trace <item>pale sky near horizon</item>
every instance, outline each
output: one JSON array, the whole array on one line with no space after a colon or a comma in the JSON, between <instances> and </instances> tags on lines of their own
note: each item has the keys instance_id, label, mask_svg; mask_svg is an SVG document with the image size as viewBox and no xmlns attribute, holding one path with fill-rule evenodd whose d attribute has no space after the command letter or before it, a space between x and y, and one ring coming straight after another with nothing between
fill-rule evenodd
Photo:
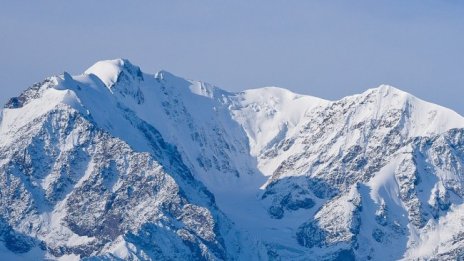
<instances>
[{"instance_id":1,"label":"pale sky near horizon","mask_svg":"<svg viewBox=\"0 0 464 261\"><path fill-rule=\"evenodd\" d=\"M139 65L146 73L164 69L185 78L207 81L226 90L235 91L266 86L280 86L296 92L333 100L384 84L390 84L424 99L454 109L464 116L464 1L452 0L300 1L205 1L146 1L85 0L77 1L14 1L0 0L0 102L4 103L10 97L48 76L60 74L65 71L78 75L98 60L124 57Z\"/></svg>"}]
</instances>

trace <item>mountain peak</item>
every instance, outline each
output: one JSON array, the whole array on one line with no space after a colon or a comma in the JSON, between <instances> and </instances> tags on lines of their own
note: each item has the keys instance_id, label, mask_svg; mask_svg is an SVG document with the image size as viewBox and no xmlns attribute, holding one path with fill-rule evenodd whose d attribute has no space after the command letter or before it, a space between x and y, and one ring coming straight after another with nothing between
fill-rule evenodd
<instances>
[{"instance_id":1,"label":"mountain peak","mask_svg":"<svg viewBox=\"0 0 464 261\"><path fill-rule=\"evenodd\" d=\"M160 80L164 80L171 77L176 77L173 74L165 70L161 70L157 72L156 72L154 76L155 76L156 79Z\"/></svg>"},{"instance_id":2,"label":"mountain peak","mask_svg":"<svg viewBox=\"0 0 464 261\"><path fill-rule=\"evenodd\" d=\"M335 101L328 101L273 87L230 93L203 82L184 79L165 71L144 75L138 67L123 58L97 62L81 75L73 76L66 72L31 86L18 97L12 98L0 115L0 256L15 260L27 256L50 260L78 259L163 260L259 260L279 259L288 260L340 260L457 259L464 248L464 225L454 221L464 219L464 181L464 118L451 110L424 101L389 85L384 85Z\"/></svg>"},{"instance_id":3,"label":"mountain peak","mask_svg":"<svg viewBox=\"0 0 464 261\"><path fill-rule=\"evenodd\" d=\"M368 89L365 93L376 93L380 94L385 97L386 96L393 95L412 96L412 95L404 91L390 85L384 84L381 85L375 88Z\"/></svg>"},{"instance_id":4,"label":"mountain peak","mask_svg":"<svg viewBox=\"0 0 464 261\"><path fill-rule=\"evenodd\" d=\"M174 74L165 70L160 70L154 74L154 78L159 81L169 82L172 84L176 85L178 84L179 86L190 85L189 80L185 79Z\"/></svg>"},{"instance_id":5,"label":"mountain peak","mask_svg":"<svg viewBox=\"0 0 464 261\"><path fill-rule=\"evenodd\" d=\"M122 74L129 76L134 79L143 79L143 75L139 67L132 64L129 60L118 58L120 59L98 61L84 72L85 74L90 75L92 74L96 76L110 89L119 79Z\"/></svg>"}]
</instances>

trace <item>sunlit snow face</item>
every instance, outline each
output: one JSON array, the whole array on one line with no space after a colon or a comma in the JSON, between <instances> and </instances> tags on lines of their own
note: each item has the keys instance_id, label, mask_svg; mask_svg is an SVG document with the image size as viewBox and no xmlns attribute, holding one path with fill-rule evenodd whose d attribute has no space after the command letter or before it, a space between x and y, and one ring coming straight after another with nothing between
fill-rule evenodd
<instances>
[{"instance_id":1,"label":"sunlit snow face","mask_svg":"<svg viewBox=\"0 0 464 261\"><path fill-rule=\"evenodd\" d=\"M225 91L206 83L183 79L162 70L154 75L143 73L127 60L118 59L98 62L83 74L74 76L65 73L33 86L8 103L2 114L0 125L0 182L0 202L9 212L3 216L14 229L24 234L9 233L4 241L10 251L35 250L53 256L95 255L80 252L82 248L91 247L103 255L114 255L124 259L144 257L167 259L213 256L220 260L230 256L254 260L257 252L289 259L326 258L330 257L395 260L405 256L413 258L451 256L460 245L451 244L462 227L450 221L460 218L464 145L464 119L453 111L421 100L396 88L384 85L334 102L298 94L276 87L268 87L235 93ZM34 249L35 239L45 241L47 250ZM157 248L156 255L144 251Z\"/></svg>"}]
</instances>

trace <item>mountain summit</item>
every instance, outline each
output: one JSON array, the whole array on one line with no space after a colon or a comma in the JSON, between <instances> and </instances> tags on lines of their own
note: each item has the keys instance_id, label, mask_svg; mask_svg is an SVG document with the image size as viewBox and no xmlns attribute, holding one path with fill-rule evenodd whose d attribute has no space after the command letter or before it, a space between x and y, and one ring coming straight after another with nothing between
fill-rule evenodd
<instances>
[{"instance_id":1,"label":"mountain summit","mask_svg":"<svg viewBox=\"0 0 464 261\"><path fill-rule=\"evenodd\" d=\"M126 59L117 59L111 60L100 61L96 63L92 66L86 70L84 74L97 76L109 89L116 83L121 80L122 77L125 77L133 79L143 80L143 76L141 71L139 67L134 65Z\"/></svg>"},{"instance_id":2,"label":"mountain summit","mask_svg":"<svg viewBox=\"0 0 464 261\"><path fill-rule=\"evenodd\" d=\"M80 75L65 74L48 78L32 86L6 104L0 116L0 255L9 260L366 260L435 260L458 259L464 257L464 118L452 110L424 101L398 89L385 85L334 101L298 94L274 86L232 93L203 82L184 79L165 71L149 75L126 59L99 61Z\"/></svg>"}]
</instances>

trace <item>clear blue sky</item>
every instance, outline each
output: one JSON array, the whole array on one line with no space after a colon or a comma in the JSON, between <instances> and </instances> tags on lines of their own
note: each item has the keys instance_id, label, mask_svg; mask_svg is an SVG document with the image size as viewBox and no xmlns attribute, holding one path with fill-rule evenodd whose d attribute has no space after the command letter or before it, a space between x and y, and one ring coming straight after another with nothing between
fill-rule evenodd
<instances>
[{"instance_id":1,"label":"clear blue sky","mask_svg":"<svg viewBox=\"0 0 464 261\"><path fill-rule=\"evenodd\" d=\"M183 77L207 81L228 90L234 91L271 85L284 87L297 92L332 99L360 92L383 83L393 85L424 99L452 108L464 115L464 2L459 0L296 1L172 1L117 1L113 0L47 1L14 1L0 0L0 100L3 104L6 99L45 77L66 71L78 75L97 60L124 57L141 66L147 73L165 69Z\"/></svg>"}]
</instances>

